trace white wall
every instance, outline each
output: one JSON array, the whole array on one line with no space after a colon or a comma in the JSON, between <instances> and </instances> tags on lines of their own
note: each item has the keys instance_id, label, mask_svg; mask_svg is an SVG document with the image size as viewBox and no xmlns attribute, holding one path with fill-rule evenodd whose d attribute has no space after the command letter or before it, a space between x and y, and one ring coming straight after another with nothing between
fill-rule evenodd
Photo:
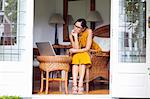
<instances>
[{"instance_id":1,"label":"white wall","mask_svg":"<svg viewBox=\"0 0 150 99\"><path fill-rule=\"evenodd\" d=\"M33 43L34 47L36 47L35 42L42 41L51 41L53 44L54 42L55 29L54 25L49 25L48 22L49 18L52 14L58 12L56 13L61 13L63 16L63 0L35 0L35 15L34 24ZM80 17L86 18L90 9L89 5L89 1L91 0L82 0L80 1L76 1L76 3L69 3L73 5L67 8L69 8L68 10L69 14L73 15L75 16L73 16L75 20ZM98 10L100 12L104 22L104 24L106 24L110 23L110 0L96 0L96 10ZM58 29L59 41L60 44L70 44L67 42L63 42L63 25L58 25ZM70 11L72 12L69 12Z\"/></svg>"},{"instance_id":2,"label":"white wall","mask_svg":"<svg viewBox=\"0 0 150 99\"><path fill-rule=\"evenodd\" d=\"M110 22L110 12L111 4L111 0L96 0L96 9L101 15L103 20L103 24L109 24Z\"/></svg>"},{"instance_id":3,"label":"white wall","mask_svg":"<svg viewBox=\"0 0 150 99\"><path fill-rule=\"evenodd\" d=\"M68 14L72 15L72 16L74 20L74 21L78 19L79 18L85 18L86 19L88 11L87 8L88 8L88 4L86 3L90 0L82 0L78 1L69 1L68 4Z\"/></svg>"},{"instance_id":4,"label":"white wall","mask_svg":"<svg viewBox=\"0 0 150 99\"><path fill-rule=\"evenodd\" d=\"M80 0L78 1L70 1L68 4L68 13L72 15L74 19L75 20L79 18L84 18L86 19L88 14L90 10L90 0ZM103 20L103 23L102 24L108 24L110 23L110 6L111 0L96 0L95 3L95 7L96 5L95 10L96 10L100 13ZM102 25L100 24L102 23L96 23L96 25ZM89 22L87 22L88 24L88 26L90 26Z\"/></svg>"},{"instance_id":5,"label":"white wall","mask_svg":"<svg viewBox=\"0 0 150 99\"><path fill-rule=\"evenodd\" d=\"M69 1L68 4L68 14L71 15L72 15L73 19L73 21L75 21L79 18L85 18L86 19L89 11L89 7L88 3L89 5L89 0L80 0L78 1ZM73 26L73 24L71 25L69 25L69 32L72 30ZM87 25L90 26L90 25L87 21Z\"/></svg>"},{"instance_id":6,"label":"white wall","mask_svg":"<svg viewBox=\"0 0 150 99\"><path fill-rule=\"evenodd\" d=\"M63 25L59 25L58 28L58 32L59 40L59 44L62 44L67 45L71 43L67 42L63 42ZM56 9L59 14L60 12L62 16L63 14L63 0L56 0Z\"/></svg>"},{"instance_id":7,"label":"white wall","mask_svg":"<svg viewBox=\"0 0 150 99\"><path fill-rule=\"evenodd\" d=\"M34 23L34 27L33 40L34 42L33 43L35 48L35 42L40 41L49 41L53 42L54 36L54 25L49 26L51 25L48 24L48 21L51 14L52 16L52 13L56 12L56 1L54 0L35 0L35 8Z\"/></svg>"}]
</instances>

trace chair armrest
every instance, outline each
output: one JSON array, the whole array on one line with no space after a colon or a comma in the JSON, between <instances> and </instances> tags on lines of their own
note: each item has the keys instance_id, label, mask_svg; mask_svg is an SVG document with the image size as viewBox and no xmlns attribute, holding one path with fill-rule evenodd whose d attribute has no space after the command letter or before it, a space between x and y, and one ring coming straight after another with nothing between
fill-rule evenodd
<instances>
[{"instance_id":1,"label":"chair armrest","mask_svg":"<svg viewBox=\"0 0 150 99\"><path fill-rule=\"evenodd\" d=\"M110 56L110 52L108 51L103 51L99 53L96 53L96 56L102 56L109 57Z\"/></svg>"},{"instance_id":2,"label":"chair armrest","mask_svg":"<svg viewBox=\"0 0 150 99\"><path fill-rule=\"evenodd\" d=\"M89 50L90 55L100 56L104 56L109 57L110 55L110 51L99 51L93 50Z\"/></svg>"}]
</instances>

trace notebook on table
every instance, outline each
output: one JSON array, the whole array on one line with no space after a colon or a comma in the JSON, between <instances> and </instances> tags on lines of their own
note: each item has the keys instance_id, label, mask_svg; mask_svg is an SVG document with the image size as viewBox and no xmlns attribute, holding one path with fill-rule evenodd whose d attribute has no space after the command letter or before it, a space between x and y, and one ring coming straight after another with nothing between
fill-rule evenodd
<instances>
[{"instance_id":1,"label":"notebook on table","mask_svg":"<svg viewBox=\"0 0 150 99\"><path fill-rule=\"evenodd\" d=\"M36 42L37 47L41 56L55 56L56 54L51 43L49 42Z\"/></svg>"}]
</instances>

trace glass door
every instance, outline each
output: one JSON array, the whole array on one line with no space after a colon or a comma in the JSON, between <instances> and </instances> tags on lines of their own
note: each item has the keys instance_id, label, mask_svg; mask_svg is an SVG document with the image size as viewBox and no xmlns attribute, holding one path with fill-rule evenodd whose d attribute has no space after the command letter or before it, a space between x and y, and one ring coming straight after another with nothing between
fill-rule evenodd
<instances>
[{"instance_id":1,"label":"glass door","mask_svg":"<svg viewBox=\"0 0 150 99\"><path fill-rule=\"evenodd\" d=\"M30 97L32 94L32 46L33 24L33 0L0 0L0 81L0 96L13 96Z\"/></svg>"},{"instance_id":2,"label":"glass door","mask_svg":"<svg viewBox=\"0 0 150 99\"><path fill-rule=\"evenodd\" d=\"M150 50L147 49L150 47L148 44L150 43L148 39L150 39L150 34L148 34L149 29L147 23L148 23L147 19L148 13L150 13L148 9L149 4L148 0L112 0L112 4L111 31L111 46L111 67L112 87L111 85L112 91L112 96L115 97L138 97L145 98L149 97L148 86L149 88L148 82L150 77L149 76L147 72L150 65L150 60L148 60L149 56L148 57Z\"/></svg>"}]
</instances>

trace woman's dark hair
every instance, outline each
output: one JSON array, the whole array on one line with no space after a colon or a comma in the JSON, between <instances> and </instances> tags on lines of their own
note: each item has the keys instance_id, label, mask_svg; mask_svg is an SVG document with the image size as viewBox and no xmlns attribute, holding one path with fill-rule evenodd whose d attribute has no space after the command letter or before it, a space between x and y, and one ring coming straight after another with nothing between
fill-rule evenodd
<instances>
[{"instance_id":1,"label":"woman's dark hair","mask_svg":"<svg viewBox=\"0 0 150 99\"><path fill-rule=\"evenodd\" d=\"M74 24L77 22L81 22L82 29L83 28L87 28L86 21L85 19L81 18L79 19L77 19Z\"/></svg>"}]
</instances>

